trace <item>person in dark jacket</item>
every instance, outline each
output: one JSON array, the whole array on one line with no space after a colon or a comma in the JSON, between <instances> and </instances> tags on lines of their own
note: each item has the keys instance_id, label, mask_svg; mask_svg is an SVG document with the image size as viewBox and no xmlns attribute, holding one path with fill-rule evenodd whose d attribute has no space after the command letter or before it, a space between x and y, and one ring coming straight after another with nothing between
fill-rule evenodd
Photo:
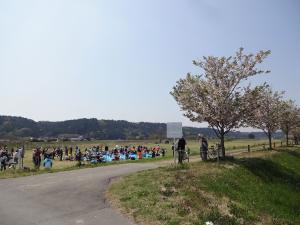
<instances>
[{"instance_id":1,"label":"person in dark jacket","mask_svg":"<svg viewBox=\"0 0 300 225\"><path fill-rule=\"evenodd\" d=\"M182 164L185 151L186 141L184 138L185 137L183 137L179 139L178 144L178 161L181 165Z\"/></svg>"},{"instance_id":2,"label":"person in dark jacket","mask_svg":"<svg viewBox=\"0 0 300 225\"><path fill-rule=\"evenodd\" d=\"M206 138L204 136L200 135L199 134L200 148L200 156L203 161L206 161L207 160L208 148L208 142Z\"/></svg>"},{"instance_id":3,"label":"person in dark jacket","mask_svg":"<svg viewBox=\"0 0 300 225\"><path fill-rule=\"evenodd\" d=\"M6 166L8 159L8 155L7 151L3 150L0 150L0 169L1 171L5 170L4 171L6 170Z\"/></svg>"},{"instance_id":4,"label":"person in dark jacket","mask_svg":"<svg viewBox=\"0 0 300 225\"><path fill-rule=\"evenodd\" d=\"M41 164L41 152L39 148L35 149L33 151L33 161L35 168L35 169L39 169Z\"/></svg>"}]
</instances>

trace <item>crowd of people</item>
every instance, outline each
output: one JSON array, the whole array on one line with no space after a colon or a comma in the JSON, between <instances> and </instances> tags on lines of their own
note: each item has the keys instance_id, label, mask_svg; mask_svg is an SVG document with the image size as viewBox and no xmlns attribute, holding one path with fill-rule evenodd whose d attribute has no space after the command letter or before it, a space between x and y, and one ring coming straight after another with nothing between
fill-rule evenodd
<instances>
[{"instance_id":1,"label":"crowd of people","mask_svg":"<svg viewBox=\"0 0 300 225\"><path fill-rule=\"evenodd\" d=\"M77 161L80 166L82 162L88 162L92 164L99 163L123 160L139 160L145 158L149 158L164 157L166 153L166 150L158 145L153 147L139 146L116 146L110 149L108 146L102 146L98 145L90 148L86 148L82 151L78 146L52 147L37 147L32 150L32 159L35 169L39 169L42 165L48 169L52 168L53 160L66 161L64 160L73 161ZM15 167L23 168L23 160L25 151L23 147L18 147L15 151L13 147L10 151L7 146L0 147L0 161L1 171L6 170L7 167L12 168L10 167L17 168ZM184 155L186 146L186 142L184 138L180 138L176 144L175 148L178 153L178 159L180 163L184 160ZM206 138L199 135L200 147L200 156L203 161L207 160L208 142ZM174 156L174 145L173 148L172 146Z\"/></svg>"},{"instance_id":2,"label":"crowd of people","mask_svg":"<svg viewBox=\"0 0 300 225\"><path fill-rule=\"evenodd\" d=\"M90 161L93 163L102 162L106 162L122 160L136 160L146 158L154 158L162 156L163 158L165 155L165 149L162 148L158 145L151 148L149 148L145 146L118 146L118 145L113 148L110 151L107 145L103 148L98 146L88 149L86 149L83 155L83 160L86 161Z\"/></svg>"},{"instance_id":3,"label":"crowd of people","mask_svg":"<svg viewBox=\"0 0 300 225\"><path fill-rule=\"evenodd\" d=\"M61 161L65 160L76 161L81 165L81 162L89 162L93 164L98 163L115 161L124 160L136 160L146 158L153 158L161 156L164 157L166 151L158 145L152 148L149 148L145 146L116 146L110 150L108 146L94 146L90 148L86 148L83 152L77 145L75 148L66 146L63 148L59 147L47 148L35 148L33 151L33 162L37 170L41 165L42 160L44 160L44 167L48 168L53 165L49 163L56 159Z\"/></svg>"},{"instance_id":4,"label":"crowd of people","mask_svg":"<svg viewBox=\"0 0 300 225\"><path fill-rule=\"evenodd\" d=\"M4 147L0 147L0 170L3 171L5 171L9 166L9 168L13 167L15 168L18 164L19 168L23 168L23 163L24 153L24 148L22 147L18 147L16 150L13 148L9 150L7 146L2 146Z\"/></svg>"},{"instance_id":5,"label":"crowd of people","mask_svg":"<svg viewBox=\"0 0 300 225\"><path fill-rule=\"evenodd\" d=\"M66 161L77 161L80 166L82 162L88 162L92 164L99 163L123 160L139 160L144 158L148 158L165 157L166 150L158 145L153 147L139 146L119 146L117 145L113 148L109 149L109 146L94 146L90 148L86 148L82 151L78 146L52 147L37 147L32 150L32 161L35 169L40 169L41 165L48 169L52 168L53 160ZM16 168L19 164L19 168L23 168L24 148L17 148L15 151L13 148L9 151L6 145L0 149L0 155L1 171L7 169L5 168L10 167Z\"/></svg>"}]
</instances>

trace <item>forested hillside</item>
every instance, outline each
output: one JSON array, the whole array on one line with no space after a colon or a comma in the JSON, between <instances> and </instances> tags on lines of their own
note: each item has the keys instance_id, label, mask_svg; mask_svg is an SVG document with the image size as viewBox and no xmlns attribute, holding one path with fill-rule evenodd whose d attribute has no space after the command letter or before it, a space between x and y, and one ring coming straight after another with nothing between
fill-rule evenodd
<instances>
[{"instance_id":1,"label":"forested hillside","mask_svg":"<svg viewBox=\"0 0 300 225\"><path fill-rule=\"evenodd\" d=\"M5 116L0 116L0 139L12 139L28 137L41 138L47 137L54 138L60 137L61 138L67 138L81 136L85 138L90 138L111 140L116 139L162 139L166 138L166 123L151 123L145 122L135 123L122 120L108 120L86 119L66 120L68 121L55 122L41 121L37 122L33 120L21 117ZM215 134L213 130L209 128L184 127L183 130L185 136L189 138L195 138L200 133L211 138L215 137ZM228 137L233 138L249 138L249 133L245 132L231 132ZM260 132L252 133L250 137L254 138L263 138L264 134ZM277 136L282 136L280 132Z\"/></svg>"}]
</instances>

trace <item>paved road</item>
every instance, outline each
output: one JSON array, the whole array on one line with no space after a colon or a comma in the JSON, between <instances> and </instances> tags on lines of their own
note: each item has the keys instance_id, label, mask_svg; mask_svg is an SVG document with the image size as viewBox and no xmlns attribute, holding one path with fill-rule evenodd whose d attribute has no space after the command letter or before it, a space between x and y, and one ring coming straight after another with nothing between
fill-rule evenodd
<instances>
[{"instance_id":1,"label":"paved road","mask_svg":"<svg viewBox=\"0 0 300 225\"><path fill-rule=\"evenodd\" d=\"M105 200L105 191L111 179L139 171L156 168L168 164L173 161L162 161L154 163L138 163L124 164L101 167L64 172L9 179L0 179L0 225L133 225L131 221L111 208ZM195 157L190 161L197 161L199 157ZM242 152L236 152L237 155Z\"/></svg>"},{"instance_id":2,"label":"paved road","mask_svg":"<svg viewBox=\"0 0 300 225\"><path fill-rule=\"evenodd\" d=\"M10 179L0 179L0 224L3 225L127 225L132 224L129 220L114 210L106 203L104 194L111 179L120 176L147 169L157 168L161 163L135 163L133 164L128 164L108 166L88 169L77 170L65 172Z\"/></svg>"}]
</instances>

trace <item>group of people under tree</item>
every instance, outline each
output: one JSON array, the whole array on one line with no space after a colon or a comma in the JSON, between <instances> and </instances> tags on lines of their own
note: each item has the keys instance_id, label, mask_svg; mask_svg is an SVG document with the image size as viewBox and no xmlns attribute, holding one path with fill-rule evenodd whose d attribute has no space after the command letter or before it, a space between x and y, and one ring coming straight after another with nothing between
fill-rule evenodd
<instances>
[{"instance_id":1,"label":"group of people under tree","mask_svg":"<svg viewBox=\"0 0 300 225\"><path fill-rule=\"evenodd\" d=\"M187 143L183 136L182 138L178 139L177 143L173 147L172 145L173 155L174 158L174 151L175 149L178 153L178 163L182 164L184 159L185 159L189 156L186 155L189 155L189 149L190 148L186 147ZM198 136L199 140L200 150L200 158L204 161L206 161L208 158L208 141L203 135L199 134Z\"/></svg>"}]
</instances>

